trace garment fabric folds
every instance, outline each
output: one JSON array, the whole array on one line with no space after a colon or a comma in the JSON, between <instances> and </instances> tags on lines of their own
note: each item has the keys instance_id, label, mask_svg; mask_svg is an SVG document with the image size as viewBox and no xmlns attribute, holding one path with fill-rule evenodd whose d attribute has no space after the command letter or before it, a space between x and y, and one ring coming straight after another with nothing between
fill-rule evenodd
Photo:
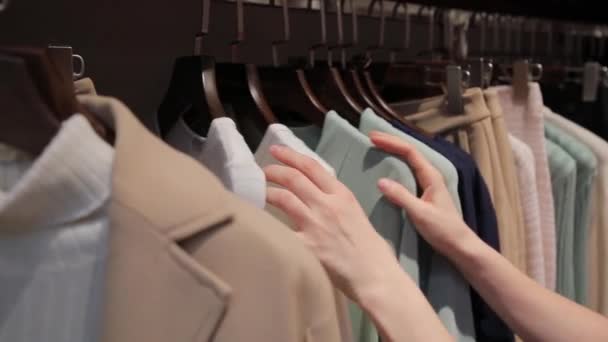
<instances>
[{"instance_id":1,"label":"garment fabric folds","mask_svg":"<svg viewBox=\"0 0 608 342\"><path fill-rule=\"evenodd\" d=\"M108 213L110 228L103 311L102 341L265 341L340 340L334 295L328 277L319 263L288 229L273 218L227 192L216 178L190 158L169 148L145 129L125 106L113 99L82 95L79 99L84 107L116 131L115 148Z\"/></svg>"},{"instance_id":2,"label":"garment fabric folds","mask_svg":"<svg viewBox=\"0 0 608 342\"><path fill-rule=\"evenodd\" d=\"M530 147L534 155L537 184L537 191L540 207L545 267L546 286L550 289L555 289L556 269L556 234L555 213L546 148L544 136L543 101L539 85L535 83L529 83L528 93L524 101L515 98L514 89L510 86L499 86L494 88L498 93L508 131Z\"/></svg>"},{"instance_id":3,"label":"garment fabric folds","mask_svg":"<svg viewBox=\"0 0 608 342\"><path fill-rule=\"evenodd\" d=\"M509 138L515 161L518 179L520 200L522 205L524 220L524 224L526 231L527 255L527 265L530 276L540 284L546 286L545 266L543 248L542 235L542 231L540 219L540 206L538 200L534 155L529 147L525 143L510 134Z\"/></svg>"},{"instance_id":4,"label":"garment fabric folds","mask_svg":"<svg viewBox=\"0 0 608 342\"><path fill-rule=\"evenodd\" d=\"M547 122L545 124L545 134L547 138L565 150L576 161L576 180L574 218L573 253L573 260L575 295L574 300L580 304L585 304L587 296L587 257L586 259L588 240L587 242L590 220L590 213L591 187L594 182L597 169L597 159L591 150L585 145L554 124Z\"/></svg>"},{"instance_id":5,"label":"garment fabric folds","mask_svg":"<svg viewBox=\"0 0 608 342\"><path fill-rule=\"evenodd\" d=\"M420 267L421 271L427 270L428 275L422 275L423 279L428 278L427 286L422 288L431 304L450 333L460 341L474 340L474 330L473 313L468 285L460 273L442 256L433 251L431 247L420 239L419 252L421 256L418 262L428 262L428 266ZM394 135L411 144L423 154L429 161L442 175L455 206L462 213L458 191L458 175L456 169L446 158L418 140L400 131L378 116L372 110L368 109L362 113L359 130L366 135L375 130Z\"/></svg>"},{"instance_id":6,"label":"garment fabric folds","mask_svg":"<svg viewBox=\"0 0 608 342\"><path fill-rule=\"evenodd\" d=\"M0 145L0 254L2 293L0 297L0 309L3 323L0 327L0 340L17 342L42 341L64 341L68 342L97 341L100 332L102 308L105 299L103 286L106 266L108 238L108 221L105 214L109 196L113 149L96 134L83 116L77 114L66 120L40 157L35 159L8 146Z\"/></svg>"},{"instance_id":7,"label":"garment fabric folds","mask_svg":"<svg viewBox=\"0 0 608 342\"><path fill-rule=\"evenodd\" d=\"M502 166L503 162L500 160L491 112L486 104L483 92L478 88L470 88L463 94L464 108L464 113L460 115L449 114L445 105L445 98L441 97L395 105L398 110L404 113L413 113L406 116L408 120L426 131L444 136L473 157L489 189L496 212L498 223L501 251L504 256L523 272L527 272L525 245L525 228L519 223L524 221L517 215L521 212L513 208L512 197L506 189L518 185L507 183L515 177L505 177Z\"/></svg>"},{"instance_id":8,"label":"garment fabric folds","mask_svg":"<svg viewBox=\"0 0 608 342\"><path fill-rule=\"evenodd\" d=\"M607 257L605 248L608 244L608 212L602 209L608 199L608 143L599 136L569 120L551 111L544 111L545 120L554 124L570 134L591 149L598 161L596 179L592 188L594 189L591 204L591 218L587 249L588 255L588 272L587 305L592 309L608 316L608 265L605 261Z\"/></svg>"},{"instance_id":9,"label":"garment fabric folds","mask_svg":"<svg viewBox=\"0 0 608 342\"><path fill-rule=\"evenodd\" d=\"M576 161L564 150L558 145L547 139L546 145L551 176L556 213L555 221L556 225L557 251L557 278L556 291L566 297L571 299L575 299L574 276L574 256L573 252L574 238L574 216L576 181Z\"/></svg>"},{"instance_id":10,"label":"garment fabric folds","mask_svg":"<svg viewBox=\"0 0 608 342\"><path fill-rule=\"evenodd\" d=\"M377 182L380 178L387 177L400 183L413 193L417 192L415 178L408 166L401 160L374 148L370 140L338 115L336 112L330 111L326 116L322 131L315 126L292 128L293 132L304 141L310 143L309 147L336 170L338 179L352 191L376 230L391 246L402 267L419 287L422 283L419 256L418 237L413 224L400 208L389 202L378 189ZM358 308L351 306L351 318L355 340L361 342L378 340L378 335L372 323ZM321 139L315 141L316 136Z\"/></svg>"},{"instance_id":11,"label":"garment fabric folds","mask_svg":"<svg viewBox=\"0 0 608 342\"><path fill-rule=\"evenodd\" d=\"M256 162L243 137L239 132L234 122L231 118L224 117L212 120L206 137L200 136L190 129L181 117L166 135L165 140L168 144L180 151L187 154L197 160L219 178L228 190L259 208L264 208L266 200L266 188L265 175Z\"/></svg>"}]
</instances>

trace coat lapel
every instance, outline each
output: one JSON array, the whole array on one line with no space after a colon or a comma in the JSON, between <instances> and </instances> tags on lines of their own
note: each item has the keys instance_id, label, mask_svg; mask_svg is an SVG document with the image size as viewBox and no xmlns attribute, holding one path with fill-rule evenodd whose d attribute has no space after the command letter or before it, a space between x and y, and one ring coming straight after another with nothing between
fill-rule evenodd
<instances>
[{"instance_id":1,"label":"coat lapel","mask_svg":"<svg viewBox=\"0 0 608 342\"><path fill-rule=\"evenodd\" d=\"M188 157L172 150L146 130L123 104L113 99L82 95L79 99L86 109L100 118L116 132L112 190L109 216L111 221L110 240L106 279L102 341L112 342L135 341L157 342L166 341L201 342L211 340L227 308L230 292L229 286L193 258L180 244L212 227L217 228L231 221L231 211L221 205L226 192L214 177Z\"/></svg>"}]
</instances>

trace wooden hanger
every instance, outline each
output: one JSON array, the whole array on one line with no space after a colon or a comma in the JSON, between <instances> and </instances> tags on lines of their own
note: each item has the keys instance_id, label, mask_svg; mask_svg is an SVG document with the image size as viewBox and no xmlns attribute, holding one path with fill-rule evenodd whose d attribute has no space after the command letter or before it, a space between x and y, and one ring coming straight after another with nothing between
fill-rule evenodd
<instances>
[{"instance_id":1,"label":"wooden hanger","mask_svg":"<svg viewBox=\"0 0 608 342\"><path fill-rule=\"evenodd\" d=\"M56 121L60 123L76 113L82 114L89 122L98 135L105 139L110 143L113 143L113 136L110 130L91 114L86 112L79 104L74 94L73 84L72 80L66 80L61 72L49 57L45 49L25 48L14 48L2 47L0 51L4 56L11 56L17 59L20 59L27 70L27 74L30 78L30 82L37 89L38 95L42 101L47 106L48 110L54 117ZM25 84L24 81L17 81L17 84ZM20 72L20 76L26 77Z\"/></svg>"},{"instance_id":2,"label":"wooden hanger","mask_svg":"<svg viewBox=\"0 0 608 342\"><path fill-rule=\"evenodd\" d=\"M335 111L349 121L353 125L358 126L362 106L355 100L350 92L347 88L339 70L332 65L331 59L329 59L327 64L316 63L315 58L315 52L320 48L329 48L327 43L326 14L326 4L325 0L320 0L321 36L321 42L313 46L309 50L309 64L307 68L303 69L306 78L317 96L326 106ZM343 19L338 15L340 21Z\"/></svg>"},{"instance_id":3,"label":"wooden hanger","mask_svg":"<svg viewBox=\"0 0 608 342\"><path fill-rule=\"evenodd\" d=\"M33 156L38 156L53 138L60 128L60 122L47 103L42 97L28 69L26 61L18 57L0 53L0 91L0 105L4 113L0 117L0 141L19 149Z\"/></svg>"},{"instance_id":4,"label":"wooden hanger","mask_svg":"<svg viewBox=\"0 0 608 342\"><path fill-rule=\"evenodd\" d=\"M257 68L258 79L266 99L267 103L278 117L280 121L290 125L295 121L299 123L303 121L322 127L328 109L321 102L313 91L310 85L301 65L307 62L292 62L292 65L279 66L279 47L288 44L290 40L290 26L288 2L284 0L283 5L283 31L284 35L283 39L274 41L272 45L273 66L261 67Z\"/></svg>"},{"instance_id":5,"label":"wooden hanger","mask_svg":"<svg viewBox=\"0 0 608 342\"><path fill-rule=\"evenodd\" d=\"M380 8L380 20L379 39L377 45L369 47L367 50L365 58L360 61L358 69L363 82L362 83L366 91L381 110L393 119L404 122L403 115L392 108L382 96L376 86L372 72L374 70L383 70L382 65L377 69L373 67L372 53L384 50L385 24L384 0L373 0L370 4L368 11L370 16L377 1Z\"/></svg>"},{"instance_id":6,"label":"wooden hanger","mask_svg":"<svg viewBox=\"0 0 608 342\"><path fill-rule=\"evenodd\" d=\"M209 18L210 0L203 0L203 7L201 31L195 35L195 49L193 56L181 57L176 60L174 66L168 90L158 110L157 117L161 136L165 136L181 116L193 132L205 136L213 119L225 116L226 112L220 99L216 78L215 59L210 56L202 55L203 38L209 33Z\"/></svg>"},{"instance_id":7,"label":"wooden hanger","mask_svg":"<svg viewBox=\"0 0 608 342\"><path fill-rule=\"evenodd\" d=\"M357 10L353 4L353 0L349 0L352 19L352 41L347 44L341 44L340 57L341 68L339 70L341 77L346 88L351 90L350 93L352 97L357 104L358 108L369 107L382 117L388 119L389 115L382 110L372 99L359 76L356 63L346 63L346 50L353 47L358 44L358 17ZM343 14L344 0L337 0L337 17L341 18ZM338 31L339 41L343 42L343 21L339 18L338 23Z\"/></svg>"},{"instance_id":8,"label":"wooden hanger","mask_svg":"<svg viewBox=\"0 0 608 342\"><path fill-rule=\"evenodd\" d=\"M236 4L237 12L237 38L231 42L232 50L232 63L218 63L216 67L218 87L223 101L231 107L232 113L242 135L251 149L255 150L261 141L262 135L270 124L279 122L267 100L263 90L257 70L256 65L238 63L239 58L238 54L239 45L245 41L244 20L244 7L243 0L237 0ZM258 129L250 129L253 124Z\"/></svg>"}]
</instances>

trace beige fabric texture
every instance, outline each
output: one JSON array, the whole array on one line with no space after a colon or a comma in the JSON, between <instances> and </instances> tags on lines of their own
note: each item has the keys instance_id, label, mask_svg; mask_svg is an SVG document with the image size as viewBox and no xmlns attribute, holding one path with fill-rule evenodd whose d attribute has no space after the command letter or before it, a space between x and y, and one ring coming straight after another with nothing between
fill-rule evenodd
<instances>
[{"instance_id":1,"label":"beige fabric texture","mask_svg":"<svg viewBox=\"0 0 608 342\"><path fill-rule=\"evenodd\" d=\"M87 95L78 97L85 108L113 128L116 133L111 195L109 202L110 237L104 299L104 318L101 342L222 341L341 341L333 289L327 275L318 261L301 243L290 230L266 213L244 202L225 190L217 178L191 158L172 149L150 133L121 102L113 99Z\"/></svg>"},{"instance_id":2,"label":"beige fabric texture","mask_svg":"<svg viewBox=\"0 0 608 342\"><path fill-rule=\"evenodd\" d=\"M429 132L442 135L459 146L465 151L469 153L477 163L480 171L487 185L496 210L501 248L501 253L521 271L527 272L525 233L520 209L514 208L514 203L518 202L514 197L514 193L506 189L518 187L516 177L505 177L503 164L508 161L499 158L500 154L493 119L500 124L500 112L496 111L493 115L487 105L482 90L478 88L467 89L463 96L464 104L464 113L460 115L449 114L446 107L446 102L443 97L439 97L399 104L398 109L404 113L415 113L404 117L409 121ZM506 133L501 135L501 150L504 149Z\"/></svg>"}]
</instances>

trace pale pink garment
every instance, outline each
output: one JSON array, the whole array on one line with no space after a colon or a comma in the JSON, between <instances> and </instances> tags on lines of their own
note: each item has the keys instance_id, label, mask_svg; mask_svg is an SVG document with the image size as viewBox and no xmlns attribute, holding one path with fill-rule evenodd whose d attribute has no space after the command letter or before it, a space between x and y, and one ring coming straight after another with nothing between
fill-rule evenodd
<instances>
[{"instance_id":1,"label":"pale pink garment","mask_svg":"<svg viewBox=\"0 0 608 342\"><path fill-rule=\"evenodd\" d=\"M509 133L509 139L514 157L519 189L519 193L523 214L527 252L526 257L528 275L542 285L546 286L546 281L540 213L540 208L537 193L537 187L534 155L530 147Z\"/></svg>"},{"instance_id":2,"label":"pale pink garment","mask_svg":"<svg viewBox=\"0 0 608 342\"><path fill-rule=\"evenodd\" d=\"M589 254L588 261L588 290L587 305L592 309L608 317L608 256L607 252L608 240L608 210L606 210L606 204L608 200L608 142L586 129L547 109L544 114L547 121L558 126L591 149L598 159L598 173L595 181L591 209L591 218L590 233L588 241Z\"/></svg>"},{"instance_id":3,"label":"pale pink garment","mask_svg":"<svg viewBox=\"0 0 608 342\"><path fill-rule=\"evenodd\" d=\"M540 217L542 233L546 287L550 289L555 289L556 279L556 249L555 216L551 183L544 137L543 100L539 85L531 82L526 99L521 100L513 98L513 88L509 86L499 86L495 88L498 92L505 119L509 132L529 146L534 155L538 198L540 209Z\"/></svg>"}]
</instances>

